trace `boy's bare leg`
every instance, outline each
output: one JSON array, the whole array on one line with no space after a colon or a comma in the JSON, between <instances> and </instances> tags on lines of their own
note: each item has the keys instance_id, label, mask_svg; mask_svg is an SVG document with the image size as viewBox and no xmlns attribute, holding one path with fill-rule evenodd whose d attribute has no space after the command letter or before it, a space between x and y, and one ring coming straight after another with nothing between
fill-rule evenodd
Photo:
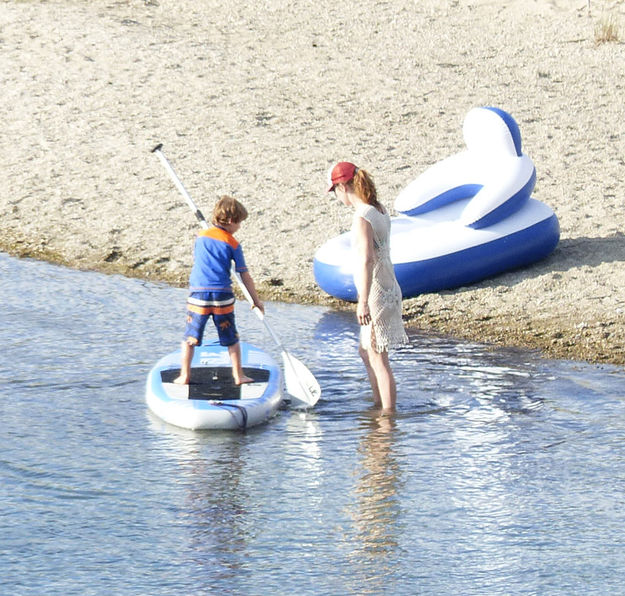
<instances>
[{"instance_id":1,"label":"boy's bare leg","mask_svg":"<svg viewBox=\"0 0 625 596\"><path fill-rule=\"evenodd\" d=\"M194 353L195 345L190 345L187 341L183 341L181 345L181 365L180 374L173 382L177 384L189 384L190 378L191 361Z\"/></svg>"},{"instance_id":2,"label":"boy's bare leg","mask_svg":"<svg viewBox=\"0 0 625 596\"><path fill-rule=\"evenodd\" d=\"M241 359L241 354L240 343L238 342L235 344L228 346L228 350L232 364L232 371L235 384L240 385L240 384L253 382L252 378L248 377L243 373Z\"/></svg>"}]
</instances>

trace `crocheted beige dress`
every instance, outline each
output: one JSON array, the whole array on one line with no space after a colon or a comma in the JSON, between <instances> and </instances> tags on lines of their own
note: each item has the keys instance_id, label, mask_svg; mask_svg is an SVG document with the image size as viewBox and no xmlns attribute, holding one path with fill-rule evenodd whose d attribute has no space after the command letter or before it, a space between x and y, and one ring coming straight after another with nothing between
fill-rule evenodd
<instances>
[{"instance_id":1,"label":"crocheted beige dress","mask_svg":"<svg viewBox=\"0 0 625 596\"><path fill-rule=\"evenodd\" d=\"M352 234L359 217L363 218L372 226L375 258L373 268L371 286L369 294L369 307L372 321L369 325L361 326L360 339L361 346L366 349L372 348L378 353L407 344L408 339L404 329L402 318L402 293L395 276L393 267L390 257L390 229L391 223L388 213L381 213L375 207L368 205L359 205L355 211L352 227ZM355 278L355 285L360 295L362 286L362 274L357 267Z\"/></svg>"}]
</instances>

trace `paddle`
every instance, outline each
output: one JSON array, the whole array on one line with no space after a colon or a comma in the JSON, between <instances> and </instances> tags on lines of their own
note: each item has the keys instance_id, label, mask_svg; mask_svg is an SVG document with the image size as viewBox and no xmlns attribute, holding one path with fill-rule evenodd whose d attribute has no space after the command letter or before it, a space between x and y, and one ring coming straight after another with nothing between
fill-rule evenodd
<instances>
[{"instance_id":1,"label":"paddle","mask_svg":"<svg viewBox=\"0 0 625 596\"><path fill-rule=\"evenodd\" d=\"M246 300L252 305L252 309L263 323L268 332L281 351L283 362L286 389L297 405L309 407L314 406L320 398L321 390L318 382L306 366L286 350L266 320L262 311L255 306L252 298L239 275L233 268L233 274ZM162 151L162 144L158 144L152 151L160 160L178 189L202 226L208 228L208 224L202 213L195 204Z\"/></svg>"}]
</instances>

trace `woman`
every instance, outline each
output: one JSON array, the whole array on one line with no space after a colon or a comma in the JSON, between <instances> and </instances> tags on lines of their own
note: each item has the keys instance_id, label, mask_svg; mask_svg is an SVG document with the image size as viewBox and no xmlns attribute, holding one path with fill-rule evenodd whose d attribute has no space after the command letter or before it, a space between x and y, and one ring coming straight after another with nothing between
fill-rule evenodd
<instances>
[{"instance_id":1,"label":"woman","mask_svg":"<svg viewBox=\"0 0 625 596\"><path fill-rule=\"evenodd\" d=\"M386 411L394 411L396 406L396 386L388 355L389 348L400 347L408 342L402 320L402 296L390 258L390 216L378 200L375 185L368 173L349 162L339 162L330 170L328 192L333 191L342 202L355 210L352 225L353 242L357 257L357 264L354 279L358 293L357 318L361 327L359 352L367 371L372 388L374 404Z\"/></svg>"}]
</instances>

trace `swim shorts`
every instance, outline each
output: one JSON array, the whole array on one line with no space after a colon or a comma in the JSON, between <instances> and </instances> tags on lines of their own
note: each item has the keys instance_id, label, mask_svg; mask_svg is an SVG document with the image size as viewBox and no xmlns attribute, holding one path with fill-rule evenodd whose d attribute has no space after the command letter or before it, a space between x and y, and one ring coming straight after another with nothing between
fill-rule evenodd
<instances>
[{"instance_id":1,"label":"swim shorts","mask_svg":"<svg viewBox=\"0 0 625 596\"><path fill-rule=\"evenodd\" d=\"M232 292L220 292L206 291L204 292L192 292L187 299L187 320L184 339L193 338L197 340L197 345L201 344L206 324L211 316L218 333L220 345L225 346L235 345L240 339L236 330L234 312L235 298Z\"/></svg>"}]
</instances>

